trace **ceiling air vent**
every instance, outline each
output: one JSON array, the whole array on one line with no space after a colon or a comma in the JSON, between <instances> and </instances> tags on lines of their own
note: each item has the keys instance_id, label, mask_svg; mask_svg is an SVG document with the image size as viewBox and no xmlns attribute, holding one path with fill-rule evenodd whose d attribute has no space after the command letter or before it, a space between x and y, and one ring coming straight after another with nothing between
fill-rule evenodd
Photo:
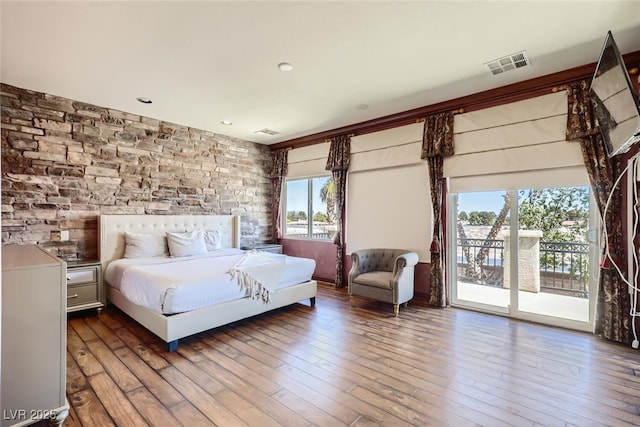
<instances>
[{"instance_id":1,"label":"ceiling air vent","mask_svg":"<svg viewBox=\"0 0 640 427\"><path fill-rule=\"evenodd\" d=\"M495 75L503 73L507 71L514 70L525 66L530 65L530 61L525 50L520 52L483 64L487 66L492 74Z\"/></svg>"},{"instance_id":2,"label":"ceiling air vent","mask_svg":"<svg viewBox=\"0 0 640 427\"><path fill-rule=\"evenodd\" d=\"M257 133L259 133L272 136L278 134L279 132L272 130L271 130L267 128L263 128L265 129L258 130L253 133L259 134Z\"/></svg>"}]
</instances>

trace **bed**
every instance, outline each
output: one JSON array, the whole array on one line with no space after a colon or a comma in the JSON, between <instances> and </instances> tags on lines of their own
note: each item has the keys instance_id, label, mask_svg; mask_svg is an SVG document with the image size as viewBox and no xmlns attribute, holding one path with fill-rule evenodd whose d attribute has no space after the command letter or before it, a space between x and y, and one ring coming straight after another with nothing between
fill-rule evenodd
<instances>
[{"instance_id":1,"label":"bed","mask_svg":"<svg viewBox=\"0 0 640 427\"><path fill-rule=\"evenodd\" d=\"M108 291L109 302L113 304L168 344L169 351L175 351L181 338L308 299L313 307L317 293L317 282L311 279L311 274L297 270L292 272L289 263L301 265L308 270L310 259L281 256L286 266L277 287L269 293L269 302L265 303L262 299L248 297L247 293L234 297L227 296L226 300L193 309L186 309L185 301L195 298L177 298L182 302L175 304L157 304L157 298L146 297L157 305L145 304L145 297L130 299L125 296L126 292L118 281L125 270L129 276L144 271L145 260L125 258L125 236L158 235L183 232L187 230L216 230L218 249L214 256L229 257L228 266L238 262L246 251L240 251L240 217L235 215L100 215L99 220L99 255ZM180 264L182 259L167 257L167 262L183 266L181 270L189 273L193 279L202 266L209 254L183 257L192 264ZM149 271L159 277L169 280L163 260L154 259L150 264ZM240 288L237 283L232 283L231 293L238 293ZM135 267L122 266L123 263L134 263ZM227 275L226 280L232 282L238 280ZM149 280L149 286L153 289L153 282Z\"/></svg>"}]
</instances>

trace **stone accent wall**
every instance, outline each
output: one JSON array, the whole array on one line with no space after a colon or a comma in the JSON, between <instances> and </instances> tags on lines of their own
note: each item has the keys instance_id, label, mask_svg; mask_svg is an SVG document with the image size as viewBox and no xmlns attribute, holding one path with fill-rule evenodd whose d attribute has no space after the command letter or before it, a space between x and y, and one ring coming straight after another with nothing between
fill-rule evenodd
<instances>
[{"instance_id":1,"label":"stone accent wall","mask_svg":"<svg viewBox=\"0 0 640 427\"><path fill-rule=\"evenodd\" d=\"M248 245L271 240L271 190L269 174L271 163L270 151L266 146L180 125L55 96L1 84L2 243L36 243L63 259L95 258L97 254L97 217L101 214L236 214L242 217L242 245Z\"/></svg>"}]
</instances>

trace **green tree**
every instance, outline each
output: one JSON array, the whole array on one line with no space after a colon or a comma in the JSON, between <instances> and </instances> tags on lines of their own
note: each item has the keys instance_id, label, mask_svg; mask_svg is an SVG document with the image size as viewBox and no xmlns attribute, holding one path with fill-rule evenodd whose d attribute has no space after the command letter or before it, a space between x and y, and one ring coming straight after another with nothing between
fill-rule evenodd
<instances>
[{"instance_id":1,"label":"green tree","mask_svg":"<svg viewBox=\"0 0 640 427\"><path fill-rule=\"evenodd\" d=\"M468 221L469 217L467 213L463 211L462 211L458 213L458 220L461 221Z\"/></svg>"},{"instance_id":2,"label":"green tree","mask_svg":"<svg viewBox=\"0 0 640 427\"><path fill-rule=\"evenodd\" d=\"M519 209L520 229L541 230L543 234L542 241L551 242L584 242L588 224L588 212L589 192L587 187L573 187L571 188L536 189L520 192L521 203ZM563 259L552 253L546 252L541 254L540 258L541 268L558 267L570 268L569 273L580 280L586 280L588 273L588 257L583 257L579 263L569 254L564 255Z\"/></svg>"},{"instance_id":3,"label":"green tree","mask_svg":"<svg viewBox=\"0 0 640 427\"><path fill-rule=\"evenodd\" d=\"M325 213L321 212L316 212L313 217L313 221L316 222L327 222L327 216Z\"/></svg>"},{"instance_id":4,"label":"green tree","mask_svg":"<svg viewBox=\"0 0 640 427\"><path fill-rule=\"evenodd\" d=\"M484 211L474 211L469 214L468 221L470 225L481 225L486 226L494 224L497 218L496 212Z\"/></svg>"},{"instance_id":5,"label":"green tree","mask_svg":"<svg viewBox=\"0 0 640 427\"><path fill-rule=\"evenodd\" d=\"M293 222L302 220L303 221L307 220L307 216L306 212L302 211L297 211L299 212L293 211L288 211L287 214L287 222Z\"/></svg>"},{"instance_id":6,"label":"green tree","mask_svg":"<svg viewBox=\"0 0 640 427\"><path fill-rule=\"evenodd\" d=\"M519 221L519 229L539 230L543 231L542 241L567 242L583 242L588 224L588 205L589 193L587 187L574 187L570 188L534 189L520 192Z\"/></svg>"}]
</instances>

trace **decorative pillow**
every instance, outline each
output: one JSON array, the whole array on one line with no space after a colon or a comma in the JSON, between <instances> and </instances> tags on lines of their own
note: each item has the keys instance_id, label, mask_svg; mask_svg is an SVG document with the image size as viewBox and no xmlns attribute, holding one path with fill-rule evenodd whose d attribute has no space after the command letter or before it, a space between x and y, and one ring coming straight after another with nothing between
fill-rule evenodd
<instances>
[{"instance_id":1,"label":"decorative pillow","mask_svg":"<svg viewBox=\"0 0 640 427\"><path fill-rule=\"evenodd\" d=\"M204 238L206 245L208 251L213 251L222 249L221 241L222 237L220 231L216 230L208 230L204 232Z\"/></svg>"},{"instance_id":2,"label":"decorative pillow","mask_svg":"<svg viewBox=\"0 0 640 427\"><path fill-rule=\"evenodd\" d=\"M168 252L167 247L167 240L165 234L149 234L131 233L124 231L125 241L125 249L124 258L138 258L151 257L166 256Z\"/></svg>"},{"instance_id":3,"label":"decorative pillow","mask_svg":"<svg viewBox=\"0 0 640 427\"><path fill-rule=\"evenodd\" d=\"M179 232L168 232L166 233L170 256L174 257L180 257L205 254L207 253L207 247L205 243L204 234L202 230L193 230L195 231Z\"/></svg>"}]
</instances>

